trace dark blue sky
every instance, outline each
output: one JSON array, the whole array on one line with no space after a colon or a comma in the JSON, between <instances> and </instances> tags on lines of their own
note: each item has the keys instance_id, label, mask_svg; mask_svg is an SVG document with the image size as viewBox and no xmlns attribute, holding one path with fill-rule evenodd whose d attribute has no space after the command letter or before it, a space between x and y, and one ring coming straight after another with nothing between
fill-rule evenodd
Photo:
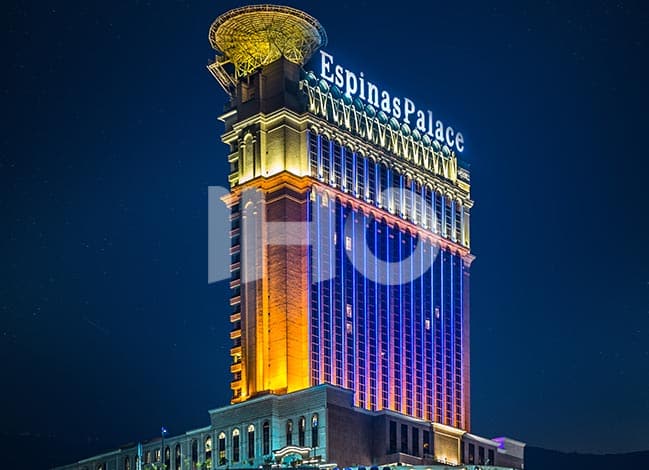
<instances>
[{"instance_id":1,"label":"dark blue sky","mask_svg":"<svg viewBox=\"0 0 649 470\"><path fill-rule=\"evenodd\" d=\"M218 140L223 126L216 120L227 97L204 67L212 56L206 35L212 20L238 2L25 2L5 7L2 30L5 62L1 91L4 115L0 164L1 213L0 356L3 366L0 440L29 432L71 449L63 460L74 460L127 442L156 435L163 422L172 434L208 424L207 410L228 402L228 296L226 283L207 285L207 186L227 184L226 148ZM557 449L606 452L649 449L649 251L647 132L649 15L640 2L461 2L401 2L383 5L372 2L303 2L289 2L319 18L329 35L328 51L353 70L361 71L395 94L408 96L463 131L476 204L472 216L473 249L477 257L472 270L472 386L474 431L487 436L506 434L533 444Z\"/></svg>"}]
</instances>

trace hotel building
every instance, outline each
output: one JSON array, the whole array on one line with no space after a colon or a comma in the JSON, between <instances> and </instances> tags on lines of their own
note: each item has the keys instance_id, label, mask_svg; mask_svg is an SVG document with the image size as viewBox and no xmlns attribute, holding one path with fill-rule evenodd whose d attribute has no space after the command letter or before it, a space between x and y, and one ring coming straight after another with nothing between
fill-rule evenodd
<instances>
[{"instance_id":1,"label":"hotel building","mask_svg":"<svg viewBox=\"0 0 649 470\"><path fill-rule=\"evenodd\" d=\"M224 200L230 209L231 265L231 405L210 411L210 425L184 434L126 447L61 468L87 470L132 470L164 464L167 469L258 468L262 466L360 467L421 466L428 468L523 468L524 444L508 438L488 439L471 434L470 387L469 271L472 260L470 237L470 174L446 142L401 121L385 109L351 94L312 66L333 56L317 51L326 45L327 35L317 20L301 11L282 6L260 5L232 10L215 19L208 37L218 56L208 68L230 98L221 120L226 128L222 138L228 149L230 193Z\"/></svg>"}]
</instances>

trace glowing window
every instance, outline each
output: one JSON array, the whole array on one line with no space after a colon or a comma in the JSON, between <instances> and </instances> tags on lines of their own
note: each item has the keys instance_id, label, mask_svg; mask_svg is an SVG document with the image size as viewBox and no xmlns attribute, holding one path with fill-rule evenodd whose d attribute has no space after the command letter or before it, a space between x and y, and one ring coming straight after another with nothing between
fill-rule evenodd
<instances>
[{"instance_id":1,"label":"glowing window","mask_svg":"<svg viewBox=\"0 0 649 470\"><path fill-rule=\"evenodd\" d=\"M250 424L248 428L248 459L251 459L255 457L255 426L251 424Z\"/></svg>"},{"instance_id":2,"label":"glowing window","mask_svg":"<svg viewBox=\"0 0 649 470\"><path fill-rule=\"evenodd\" d=\"M223 432L221 432L218 437L218 451L219 465L224 465L226 462L226 434Z\"/></svg>"},{"instance_id":3,"label":"glowing window","mask_svg":"<svg viewBox=\"0 0 649 470\"><path fill-rule=\"evenodd\" d=\"M286 445L289 446L293 444L292 436L293 432L293 424L292 420L288 420L286 426Z\"/></svg>"},{"instance_id":4,"label":"glowing window","mask_svg":"<svg viewBox=\"0 0 649 470\"><path fill-rule=\"evenodd\" d=\"M312 417L311 422L311 429L312 433L311 440L311 447L318 447L319 443L319 438L318 440L319 435L318 433L319 421L318 414L314 414Z\"/></svg>"},{"instance_id":5,"label":"glowing window","mask_svg":"<svg viewBox=\"0 0 649 470\"><path fill-rule=\"evenodd\" d=\"M233 462L239 462L240 458L240 433L238 429L234 429L232 433L232 458Z\"/></svg>"},{"instance_id":6,"label":"glowing window","mask_svg":"<svg viewBox=\"0 0 649 470\"><path fill-rule=\"evenodd\" d=\"M305 446L305 433L306 421L304 417L300 417L299 421L298 422L298 444L301 448Z\"/></svg>"}]
</instances>

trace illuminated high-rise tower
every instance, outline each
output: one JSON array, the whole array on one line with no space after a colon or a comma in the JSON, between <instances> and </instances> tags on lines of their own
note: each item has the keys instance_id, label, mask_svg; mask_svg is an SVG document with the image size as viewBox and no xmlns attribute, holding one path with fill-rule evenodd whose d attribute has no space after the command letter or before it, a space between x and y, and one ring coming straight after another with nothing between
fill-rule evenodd
<instances>
[{"instance_id":1,"label":"illuminated high-rise tower","mask_svg":"<svg viewBox=\"0 0 649 470\"><path fill-rule=\"evenodd\" d=\"M468 171L459 165L452 143L461 150L464 138L450 128L439 131L429 112L417 111L410 99L389 98L386 109L384 92L364 77L333 63L333 56L321 51L312 61L320 69L318 74L302 69L312 54L327 41L324 30L316 20L302 12L285 7L259 6L235 9L217 18L210 31L210 40L219 55L209 68L231 97L231 104L222 118L227 128L222 140L229 145L232 239L232 403L243 402L262 393L282 394L325 383L353 390L355 406L371 410L387 409L467 430L470 426L469 385L469 267L471 263L469 228L470 192Z\"/></svg>"},{"instance_id":2,"label":"illuminated high-rise tower","mask_svg":"<svg viewBox=\"0 0 649 470\"><path fill-rule=\"evenodd\" d=\"M164 465L167 470L290 468L306 464L308 470L351 466L356 470L394 470L405 463L414 470L445 470L449 464L472 470L488 465L493 470L523 469L525 444L508 438L487 439L470 433L469 344L469 270L473 257L470 252L469 212L472 206L468 171L457 160L464 147L464 136L406 97L393 96L373 79L337 63L333 55L320 50L328 41L324 30L315 18L292 8L267 4L234 9L216 18L208 34L218 57L208 68L231 99L221 117L226 127L222 139L228 146L230 193L224 198L230 209L231 333L231 404L209 411L209 426L127 446L65 466L61 470L134 470Z\"/></svg>"}]
</instances>

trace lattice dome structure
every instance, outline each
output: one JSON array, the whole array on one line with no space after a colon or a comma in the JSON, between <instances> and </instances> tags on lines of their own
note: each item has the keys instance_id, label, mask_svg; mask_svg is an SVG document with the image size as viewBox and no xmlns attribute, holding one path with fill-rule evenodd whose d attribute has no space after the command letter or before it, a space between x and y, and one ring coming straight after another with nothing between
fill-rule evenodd
<instances>
[{"instance_id":1,"label":"lattice dome structure","mask_svg":"<svg viewBox=\"0 0 649 470\"><path fill-rule=\"evenodd\" d=\"M302 11L290 7L271 5L255 5L233 9L218 17L211 26L209 32L210 45L220 54L215 62L208 67L217 80L226 88L235 84L237 79L248 75L263 66L273 62L283 56L288 60L297 64L303 65L317 49L326 45L327 37L324 29L316 19ZM224 66L230 62L234 67L234 76L226 71Z\"/></svg>"}]
</instances>

